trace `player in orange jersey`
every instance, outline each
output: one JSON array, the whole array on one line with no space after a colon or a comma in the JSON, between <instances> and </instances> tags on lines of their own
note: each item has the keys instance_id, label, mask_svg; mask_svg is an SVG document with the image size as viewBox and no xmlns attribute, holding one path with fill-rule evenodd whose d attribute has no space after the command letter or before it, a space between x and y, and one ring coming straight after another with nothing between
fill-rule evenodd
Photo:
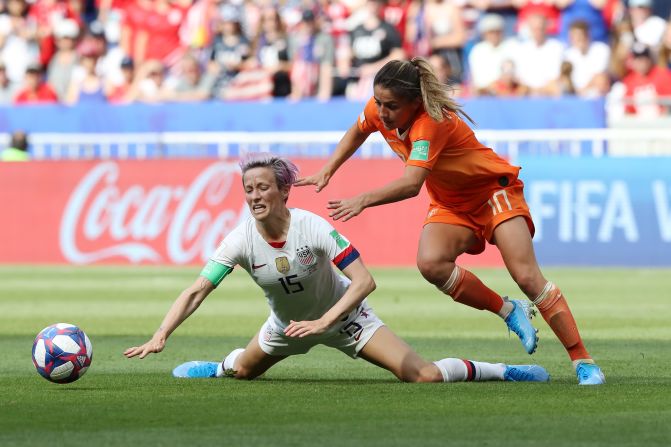
<instances>
[{"instance_id":1,"label":"player in orange jersey","mask_svg":"<svg viewBox=\"0 0 671 447\"><path fill-rule=\"evenodd\" d=\"M372 132L379 131L406 165L403 176L380 188L346 199L329 201L330 216L335 220L347 221L361 213L365 208L403 200L417 195L425 182L431 200L419 243L417 265L424 278L457 301L475 308L498 314L519 337L528 353L533 353L537 344L536 332L529 321L531 311L527 302L508 300L485 286L475 275L456 264L457 257L464 253L476 254L483 252L486 240L497 246L509 272L520 288L535 305L566 349L575 367L579 383L585 385L606 383L604 376L585 348L570 310L559 288L544 277L537 263L532 243L534 227L523 193L523 184L518 178L519 167L513 166L480 143L464 119L472 121L450 96L448 87L438 80L426 59L418 57L408 61L391 61L381 68L374 79L374 93L356 122L344 135L327 164L315 175L299 179L296 186L315 185L317 193L324 188L340 166L358 149Z\"/></svg>"}]
</instances>

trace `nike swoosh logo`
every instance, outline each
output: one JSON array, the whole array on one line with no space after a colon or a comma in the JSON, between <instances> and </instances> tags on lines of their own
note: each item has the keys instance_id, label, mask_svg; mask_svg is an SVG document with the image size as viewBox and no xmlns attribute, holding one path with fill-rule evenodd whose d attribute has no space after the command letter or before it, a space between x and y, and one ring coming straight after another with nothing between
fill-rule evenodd
<instances>
[{"instance_id":1,"label":"nike swoosh logo","mask_svg":"<svg viewBox=\"0 0 671 447\"><path fill-rule=\"evenodd\" d=\"M255 270L267 265L268 264L254 265L253 263L252 267L254 271Z\"/></svg>"}]
</instances>

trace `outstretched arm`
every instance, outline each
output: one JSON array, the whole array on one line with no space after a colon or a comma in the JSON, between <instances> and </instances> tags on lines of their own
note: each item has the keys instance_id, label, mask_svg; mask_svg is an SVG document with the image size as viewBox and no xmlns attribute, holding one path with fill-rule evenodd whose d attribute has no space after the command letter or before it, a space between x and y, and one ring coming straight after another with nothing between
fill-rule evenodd
<instances>
[{"instance_id":1,"label":"outstretched arm","mask_svg":"<svg viewBox=\"0 0 671 447\"><path fill-rule=\"evenodd\" d=\"M165 345L167 339L174 330L196 310L207 296L213 291L215 287L211 281L201 276L189 287L182 292L173 304L163 320L160 326L151 339L143 345L129 348L123 354L129 358L139 355L141 359L152 353L157 353L162 351Z\"/></svg>"},{"instance_id":2,"label":"outstretched arm","mask_svg":"<svg viewBox=\"0 0 671 447\"><path fill-rule=\"evenodd\" d=\"M328 185L330 179L344 162L352 156L356 151L366 140L369 134L361 131L358 127L357 122L351 126L336 146L335 151L326 164L318 173L308 177L300 178L294 183L295 186L316 185L316 192L320 191Z\"/></svg>"},{"instance_id":3,"label":"outstretched arm","mask_svg":"<svg viewBox=\"0 0 671 447\"><path fill-rule=\"evenodd\" d=\"M329 201L328 208L332 210L329 215L335 220L342 219L343 222L348 220L360 214L365 208L400 201L418 195L424 182L430 171L424 168L415 166L406 166L403 176L395 180L380 188L366 192L349 199L341 199Z\"/></svg>"},{"instance_id":4,"label":"outstretched arm","mask_svg":"<svg viewBox=\"0 0 671 447\"><path fill-rule=\"evenodd\" d=\"M354 261L342 271L351 281L351 283L343 296L318 320L304 321L291 321L284 331L287 336L296 337L304 337L308 335L322 334L326 331L344 316L348 314L366 298L376 287L374 280L360 258Z\"/></svg>"}]
</instances>

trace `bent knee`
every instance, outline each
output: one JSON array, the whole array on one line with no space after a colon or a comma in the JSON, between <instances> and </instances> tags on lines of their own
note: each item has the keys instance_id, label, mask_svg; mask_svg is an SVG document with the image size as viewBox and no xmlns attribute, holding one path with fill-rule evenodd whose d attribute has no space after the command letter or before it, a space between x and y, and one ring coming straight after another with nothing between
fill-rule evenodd
<instances>
[{"instance_id":1,"label":"bent knee","mask_svg":"<svg viewBox=\"0 0 671 447\"><path fill-rule=\"evenodd\" d=\"M534 297L539 294L546 282L542 275L529 270L514 274L513 277L514 280L518 286L526 295L530 297Z\"/></svg>"},{"instance_id":2,"label":"bent knee","mask_svg":"<svg viewBox=\"0 0 671 447\"><path fill-rule=\"evenodd\" d=\"M446 260L434 258L418 257L417 262L417 267L424 278L429 282L439 287L446 283L455 267L455 262Z\"/></svg>"}]
</instances>

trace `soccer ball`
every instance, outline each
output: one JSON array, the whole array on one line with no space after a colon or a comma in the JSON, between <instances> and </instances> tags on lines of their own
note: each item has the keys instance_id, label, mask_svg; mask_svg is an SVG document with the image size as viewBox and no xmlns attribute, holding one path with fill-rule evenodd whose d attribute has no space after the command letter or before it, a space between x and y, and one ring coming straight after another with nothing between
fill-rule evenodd
<instances>
[{"instance_id":1,"label":"soccer ball","mask_svg":"<svg viewBox=\"0 0 671 447\"><path fill-rule=\"evenodd\" d=\"M92 361L92 345L87 335L76 326L65 323L59 323L48 326L35 337L32 350L32 359L38 373L47 380L57 383L68 383L76 381L86 372Z\"/></svg>"}]
</instances>

